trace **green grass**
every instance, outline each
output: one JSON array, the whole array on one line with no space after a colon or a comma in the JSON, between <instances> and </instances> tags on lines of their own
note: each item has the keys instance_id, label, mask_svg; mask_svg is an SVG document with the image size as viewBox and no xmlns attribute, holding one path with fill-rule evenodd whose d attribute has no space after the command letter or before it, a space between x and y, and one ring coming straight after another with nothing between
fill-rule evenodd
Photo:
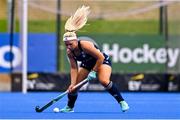
<instances>
[{"instance_id":1,"label":"green grass","mask_svg":"<svg viewBox=\"0 0 180 120\"><path fill-rule=\"evenodd\" d=\"M88 22L89 26L87 26L83 29L86 33L86 31L92 33L99 33L116 34L157 34L158 32L158 22L156 21L133 21L135 20L131 21L132 20L124 21L108 21L98 20L96 21L92 21Z\"/></svg>"},{"instance_id":2,"label":"green grass","mask_svg":"<svg viewBox=\"0 0 180 120\"><path fill-rule=\"evenodd\" d=\"M79 34L90 34L88 33L96 34L105 34L103 33L110 34L129 34L127 35L134 34L150 34L150 35L154 34L158 34L158 21L136 21L132 20L120 21L114 21L98 20L94 21L90 20L92 21L88 21L87 25L84 28L79 31ZM40 32L44 33L49 32L56 32L56 22L54 21L47 21L39 20L37 21L28 21L28 31L31 32ZM7 32L7 21L5 20L0 20L0 32ZM19 32L19 23L20 22L16 21L15 30L17 32ZM64 21L62 21L61 24L61 28L62 34L64 31Z\"/></svg>"},{"instance_id":3,"label":"green grass","mask_svg":"<svg viewBox=\"0 0 180 120\"><path fill-rule=\"evenodd\" d=\"M0 32L7 32L7 21L5 20L0 20Z\"/></svg>"},{"instance_id":4,"label":"green grass","mask_svg":"<svg viewBox=\"0 0 180 120\"><path fill-rule=\"evenodd\" d=\"M0 20L0 32L8 32L8 21L6 20ZM15 21L15 27L14 25L15 32L19 32L19 22L17 21Z\"/></svg>"}]
</instances>

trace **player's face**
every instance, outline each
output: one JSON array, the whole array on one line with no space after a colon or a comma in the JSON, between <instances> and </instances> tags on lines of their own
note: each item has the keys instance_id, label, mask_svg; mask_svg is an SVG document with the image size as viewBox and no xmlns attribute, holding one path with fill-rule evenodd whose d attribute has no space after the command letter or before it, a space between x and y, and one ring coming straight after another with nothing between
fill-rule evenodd
<instances>
[{"instance_id":1,"label":"player's face","mask_svg":"<svg viewBox=\"0 0 180 120\"><path fill-rule=\"evenodd\" d=\"M66 48L72 50L74 50L77 46L77 40L72 40L70 41L65 41Z\"/></svg>"}]
</instances>

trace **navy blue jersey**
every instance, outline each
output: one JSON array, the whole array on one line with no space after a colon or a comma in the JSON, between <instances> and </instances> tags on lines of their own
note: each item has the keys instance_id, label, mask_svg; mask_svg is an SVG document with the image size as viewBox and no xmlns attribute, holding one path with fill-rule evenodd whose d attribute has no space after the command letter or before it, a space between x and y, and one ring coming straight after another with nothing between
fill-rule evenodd
<instances>
[{"instance_id":1,"label":"navy blue jersey","mask_svg":"<svg viewBox=\"0 0 180 120\"><path fill-rule=\"evenodd\" d=\"M81 63L80 67L86 68L86 69L90 71L91 69L92 71L92 69L96 63L97 59L95 58L91 55L83 51L83 49L81 47L81 42L80 44L81 40L79 40L78 43L78 47L80 50L80 55L78 56L75 55L74 52L72 52L75 60L78 61L82 62ZM109 58L109 56L104 53L103 54L105 58L103 62L103 64L107 64L111 66L111 62ZM98 49L100 49L95 45L94 43L94 47Z\"/></svg>"}]
</instances>

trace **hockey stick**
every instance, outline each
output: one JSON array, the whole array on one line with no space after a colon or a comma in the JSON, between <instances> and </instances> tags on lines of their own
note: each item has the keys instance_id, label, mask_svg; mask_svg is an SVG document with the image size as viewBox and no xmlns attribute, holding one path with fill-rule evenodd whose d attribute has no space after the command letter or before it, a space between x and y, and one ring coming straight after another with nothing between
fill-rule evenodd
<instances>
[{"instance_id":1,"label":"hockey stick","mask_svg":"<svg viewBox=\"0 0 180 120\"><path fill-rule=\"evenodd\" d=\"M36 106L35 110L37 111L35 112L42 112L43 111L56 102L62 98L67 94L68 94L68 90L66 90L66 91L59 95L55 98L53 99L45 105L44 106L40 108L39 106ZM85 79L73 87L73 89L76 89L81 87L88 82L88 79L87 78Z\"/></svg>"}]
</instances>

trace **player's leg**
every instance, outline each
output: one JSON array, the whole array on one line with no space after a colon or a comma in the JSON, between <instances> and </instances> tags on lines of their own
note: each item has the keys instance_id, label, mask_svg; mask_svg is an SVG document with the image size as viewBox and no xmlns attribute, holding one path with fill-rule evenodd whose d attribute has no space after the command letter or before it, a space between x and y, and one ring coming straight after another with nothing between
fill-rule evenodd
<instances>
[{"instance_id":1,"label":"player's leg","mask_svg":"<svg viewBox=\"0 0 180 120\"><path fill-rule=\"evenodd\" d=\"M74 108L74 105L76 101L78 94L78 90L77 90L73 92L68 94L68 105L70 108ZM80 68L78 74L77 80L76 83L77 84L86 78L89 72L89 71L81 67Z\"/></svg>"},{"instance_id":2,"label":"player's leg","mask_svg":"<svg viewBox=\"0 0 180 120\"><path fill-rule=\"evenodd\" d=\"M74 112L73 109L78 96L78 90L75 91L71 93L68 93L68 102L66 106L64 107L66 108L61 109L61 112ZM87 69L80 67L79 72L78 70L78 75L76 83L77 84L86 78L89 72Z\"/></svg>"},{"instance_id":3,"label":"player's leg","mask_svg":"<svg viewBox=\"0 0 180 120\"><path fill-rule=\"evenodd\" d=\"M129 108L128 104L125 102L123 98L119 92L117 88L113 83L114 82L110 81L111 72L112 70L110 66L106 64L102 64L99 69L98 72L98 78L101 83L111 95L115 98L117 102L121 105L122 111L127 111Z\"/></svg>"}]
</instances>

